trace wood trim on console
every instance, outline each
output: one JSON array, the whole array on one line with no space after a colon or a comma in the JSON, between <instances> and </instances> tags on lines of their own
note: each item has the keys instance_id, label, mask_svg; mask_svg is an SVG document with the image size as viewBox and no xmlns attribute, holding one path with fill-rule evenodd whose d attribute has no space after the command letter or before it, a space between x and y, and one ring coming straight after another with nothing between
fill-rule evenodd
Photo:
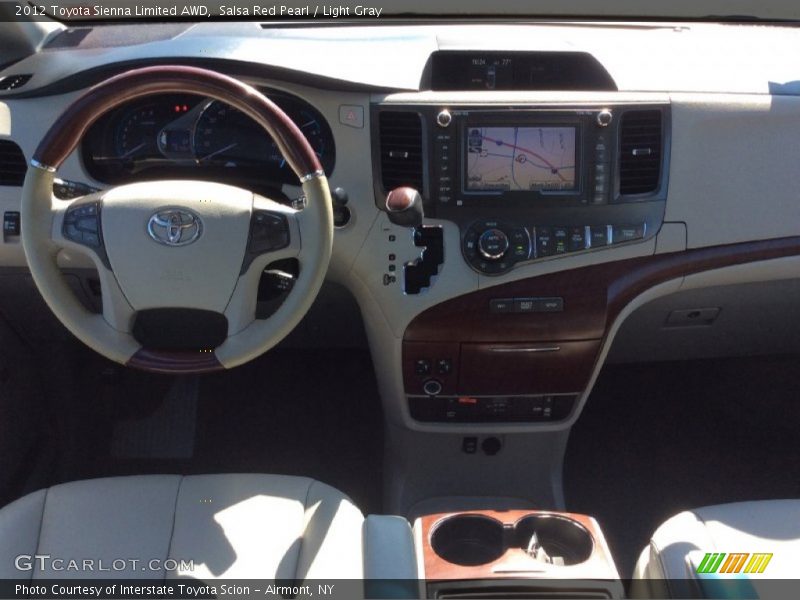
<instances>
[{"instance_id":1,"label":"wood trim on console","mask_svg":"<svg viewBox=\"0 0 800 600\"><path fill-rule=\"evenodd\" d=\"M591 517L582 514L529 510L515 510L501 511L479 510L460 513L442 513L423 516L420 520L424 569L424 578L429 581L552 578L613 580L619 577L605 539L597 522ZM566 566L557 566L542 564L532 559L520 548L510 548L498 559L486 564L474 566L464 566L449 562L437 555L431 544L431 536L437 525L445 519L461 515L479 515L499 521L505 526L512 526L526 516L553 516L574 520L591 534L594 543L592 553L587 561L576 565Z\"/></svg>"},{"instance_id":2,"label":"wood trim on console","mask_svg":"<svg viewBox=\"0 0 800 600\"><path fill-rule=\"evenodd\" d=\"M567 270L499 285L458 297L433 306L414 318L405 330L404 341L450 342L525 343L601 339L624 307L637 296L655 285L687 275L733 265L790 256L800 255L800 237L781 238L710 247L624 260ZM563 297L564 312L516 314L512 313L489 314L489 302L492 298Z\"/></svg>"},{"instance_id":3,"label":"wood trim on console","mask_svg":"<svg viewBox=\"0 0 800 600\"><path fill-rule=\"evenodd\" d=\"M608 330L627 304L646 290L661 283L692 274L729 266L790 256L800 255L800 237L789 237L687 250L606 263L562 271L495 286L445 301L426 310L413 319L405 331L403 351L404 381L406 393L419 394L423 379L411 370L417 356L426 354L426 343L440 346L460 344L460 351L452 353L461 357L459 381L450 381L444 393L501 395L506 394L545 394L559 391L580 392L586 388ZM489 306L491 299L563 297L563 312L490 313ZM493 357L482 348L497 344L528 346L544 345L561 347L561 352L534 354L527 360ZM554 383L554 369L569 376ZM463 362L476 352L482 359Z\"/></svg>"}]
</instances>

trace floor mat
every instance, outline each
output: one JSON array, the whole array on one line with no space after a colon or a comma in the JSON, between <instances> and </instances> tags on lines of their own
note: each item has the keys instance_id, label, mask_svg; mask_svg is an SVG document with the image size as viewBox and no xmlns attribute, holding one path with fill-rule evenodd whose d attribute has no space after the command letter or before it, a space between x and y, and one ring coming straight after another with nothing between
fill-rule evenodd
<instances>
[{"instance_id":1,"label":"floor mat","mask_svg":"<svg viewBox=\"0 0 800 600\"><path fill-rule=\"evenodd\" d=\"M795 433L800 419L800 357L759 357L605 367L570 437L565 464L565 492L568 509L594 515L601 523L622 576L629 576L637 558L653 530L669 516L687 508L734 501L791 497L800 498L800 446Z\"/></svg>"},{"instance_id":2,"label":"floor mat","mask_svg":"<svg viewBox=\"0 0 800 600\"><path fill-rule=\"evenodd\" d=\"M271 352L243 366L219 373L194 377L157 377L125 369L100 387L106 414L99 423L82 423L83 445L102 448L90 460L77 460L73 462L88 469L65 479L148 473L181 473L250 472L311 476L346 492L365 513L381 511L383 432L381 407L370 356L366 350L302 350L282 349Z\"/></svg>"},{"instance_id":3,"label":"floor mat","mask_svg":"<svg viewBox=\"0 0 800 600\"><path fill-rule=\"evenodd\" d=\"M131 458L136 459L150 458L157 459L191 459L194 451L198 393L198 376L184 376L175 378L163 401L156 410L142 417L115 421L111 444L111 457L121 459Z\"/></svg>"}]
</instances>

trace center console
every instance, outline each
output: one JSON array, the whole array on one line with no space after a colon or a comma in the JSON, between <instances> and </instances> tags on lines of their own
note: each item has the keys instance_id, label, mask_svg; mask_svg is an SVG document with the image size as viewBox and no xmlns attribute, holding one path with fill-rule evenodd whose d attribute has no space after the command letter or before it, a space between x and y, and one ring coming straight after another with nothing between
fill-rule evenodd
<instances>
[{"instance_id":1,"label":"center console","mask_svg":"<svg viewBox=\"0 0 800 600\"><path fill-rule=\"evenodd\" d=\"M508 511L479 511L426 515L415 522L415 533L421 552L421 561L427 586L427 598L550 597L612 598L622 596L623 591L614 562L599 526L593 518L584 515L542 511L512 510Z\"/></svg>"},{"instance_id":2,"label":"center console","mask_svg":"<svg viewBox=\"0 0 800 600\"><path fill-rule=\"evenodd\" d=\"M590 282L570 274L569 258L649 241L659 232L665 212L669 148L669 105L660 102L512 105L452 105L432 102L419 105L377 105L373 107L383 188L406 185L422 190L425 217L456 223L460 248L445 248L441 256L445 267L428 270L445 276L447 261L462 261L481 276L480 290L449 300L418 315L405 330L403 350L403 374L410 418L423 423L487 423L561 421L570 417L577 400L588 385L605 333L605 300L601 290L586 289ZM564 271L539 275L534 266L549 261L564 261ZM429 275L421 285L405 286L406 294L423 293L433 280ZM405 265L407 281L411 276L420 265Z\"/></svg>"}]
</instances>

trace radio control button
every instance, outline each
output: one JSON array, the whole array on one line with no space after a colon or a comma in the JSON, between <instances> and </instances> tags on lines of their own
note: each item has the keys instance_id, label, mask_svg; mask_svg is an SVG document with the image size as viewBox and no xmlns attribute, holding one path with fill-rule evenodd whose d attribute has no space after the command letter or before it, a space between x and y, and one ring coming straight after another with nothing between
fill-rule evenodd
<instances>
[{"instance_id":1,"label":"radio control button","mask_svg":"<svg viewBox=\"0 0 800 600\"><path fill-rule=\"evenodd\" d=\"M603 127L608 127L611 123L613 119L613 113L608 109L603 109L597 114L596 121L598 126Z\"/></svg>"},{"instance_id":2,"label":"radio control button","mask_svg":"<svg viewBox=\"0 0 800 600\"><path fill-rule=\"evenodd\" d=\"M500 260L509 248L509 240L505 233L501 230L496 228L492 228L482 233L478 241L478 247L482 256L489 260Z\"/></svg>"},{"instance_id":3,"label":"radio control button","mask_svg":"<svg viewBox=\"0 0 800 600\"><path fill-rule=\"evenodd\" d=\"M444 128L449 126L452 121L452 117L451 113L447 110L442 110L437 114L436 121L439 126Z\"/></svg>"}]
</instances>

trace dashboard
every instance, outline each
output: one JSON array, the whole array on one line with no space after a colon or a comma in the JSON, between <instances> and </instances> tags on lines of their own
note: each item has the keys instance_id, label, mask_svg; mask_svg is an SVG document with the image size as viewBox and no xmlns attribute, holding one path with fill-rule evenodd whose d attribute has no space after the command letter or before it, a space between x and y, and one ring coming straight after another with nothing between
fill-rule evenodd
<instances>
[{"instance_id":1,"label":"dashboard","mask_svg":"<svg viewBox=\"0 0 800 600\"><path fill-rule=\"evenodd\" d=\"M138 180L164 178L210 179L240 185L251 189L278 188L282 185L294 183L296 179L269 135L246 115L220 101L184 94L163 94L134 100L104 115L90 128L81 145L81 155L88 174L101 183L116 185ZM331 175L335 164L336 150L330 126L317 109L297 97L265 89L264 93L286 112L303 133L317 154L327 176Z\"/></svg>"},{"instance_id":2,"label":"dashboard","mask_svg":"<svg viewBox=\"0 0 800 600\"><path fill-rule=\"evenodd\" d=\"M0 71L0 78L15 75L15 88L0 92L0 145L9 174L0 169L0 204L4 218L0 267L26 267L18 234L20 193L26 162L51 123L90 86L134 66L181 63L218 70L260 88L287 113L309 140L351 218L336 230L328 279L346 286L360 305L388 419L416 431L473 431L482 427L510 432L569 427L578 415L624 318L647 300L698 287L796 277L800 250L790 243L800 232L799 175L800 94L796 28L698 23L480 23L273 27L264 23L213 23L71 28L54 32L42 50ZM178 178L223 181L276 197L294 197L301 192L272 142L253 122L219 102L196 96L168 94L131 101L99 119L58 172L63 180L103 188L144 179ZM722 307L719 325L693 329L667 326L669 315L658 313L635 335L640 348L702 348L702 335L735 341L737 327L764 318L780 319L780 311L729 310L736 293L719 300L703 297L680 309ZM386 208L387 193L401 186L419 190L424 214L420 228L398 224ZM84 257L66 251L60 258L65 269L92 269ZM727 314L745 314L736 323L726 321ZM772 261L758 270L755 260Z\"/></svg>"}]
</instances>

